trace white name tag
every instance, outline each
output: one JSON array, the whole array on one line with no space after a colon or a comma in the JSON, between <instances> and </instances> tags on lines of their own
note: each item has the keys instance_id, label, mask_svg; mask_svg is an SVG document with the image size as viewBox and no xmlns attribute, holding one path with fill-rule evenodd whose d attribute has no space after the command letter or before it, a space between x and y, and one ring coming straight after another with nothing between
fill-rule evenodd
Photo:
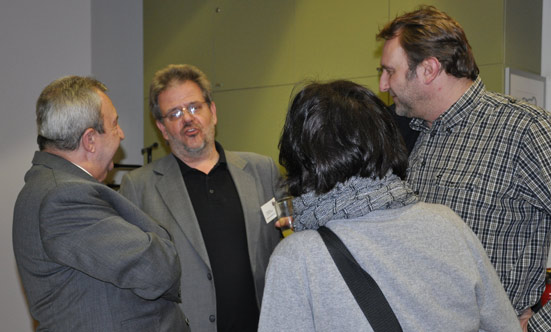
<instances>
[{"instance_id":1,"label":"white name tag","mask_svg":"<svg viewBox=\"0 0 551 332\"><path fill-rule=\"evenodd\" d=\"M261 206L261 209L265 219L266 223L270 223L272 221L277 217L277 213L275 208L276 202L275 197L268 201L268 202Z\"/></svg>"}]
</instances>

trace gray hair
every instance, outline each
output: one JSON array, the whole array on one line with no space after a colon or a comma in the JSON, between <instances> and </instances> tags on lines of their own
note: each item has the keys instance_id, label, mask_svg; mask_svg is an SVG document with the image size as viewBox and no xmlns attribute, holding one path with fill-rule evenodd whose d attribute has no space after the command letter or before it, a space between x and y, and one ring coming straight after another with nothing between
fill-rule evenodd
<instances>
[{"instance_id":1,"label":"gray hair","mask_svg":"<svg viewBox=\"0 0 551 332\"><path fill-rule=\"evenodd\" d=\"M77 150L80 140L86 129L91 128L100 133L104 133L103 117L101 111L101 98L99 93L107 90L104 84L93 78L74 76L67 76L58 79L49 84L41 93L36 104L36 117L38 136L37 142L41 151L48 147L63 150Z\"/></svg>"},{"instance_id":2,"label":"gray hair","mask_svg":"<svg viewBox=\"0 0 551 332\"><path fill-rule=\"evenodd\" d=\"M152 81L150 85L149 102L150 111L156 120L162 120L162 113L158 104L158 98L161 93L170 87L175 83L182 83L189 81L196 83L201 90L204 99L210 106L212 99L211 85L205 74L195 66L186 64L171 64L155 73Z\"/></svg>"}]
</instances>

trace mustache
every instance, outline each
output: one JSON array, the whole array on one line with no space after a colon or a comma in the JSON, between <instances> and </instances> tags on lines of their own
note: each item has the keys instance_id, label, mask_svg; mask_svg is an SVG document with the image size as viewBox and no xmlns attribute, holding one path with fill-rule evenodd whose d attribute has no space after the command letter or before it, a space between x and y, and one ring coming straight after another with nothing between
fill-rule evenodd
<instances>
[{"instance_id":1,"label":"mustache","mask_svg":"<svg viewBox=\"0 0 551 332\"><path fill-rule=\"evenodd\" d=\"M192 122L188 122L190 123L185 123L180 131L180 135L185 135L187 130L193 129L197 130L197 133L202 132L203 132L203 130L202 126L198 123Z\"/></svg>"},{"instance_id":2,"label":"mustache","mask_svg":"<svg viewBox=\"0 0 551 332\"><path fill-rule=\"evenodd\" d=\"M182 129L185 130L190 128L201 129L201 125L198 123L194 121L192 121L184 123L184 125Z\"/></svg>"}]
</instances>

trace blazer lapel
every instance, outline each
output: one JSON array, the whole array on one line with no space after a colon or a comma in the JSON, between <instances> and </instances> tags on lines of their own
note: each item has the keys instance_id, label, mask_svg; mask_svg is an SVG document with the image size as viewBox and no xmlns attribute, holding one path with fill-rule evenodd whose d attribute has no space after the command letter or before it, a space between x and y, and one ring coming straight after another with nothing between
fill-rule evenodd
<instances>
[{"instance_id":1,"label":"blazer lapel","mask_svg":"<svg viewBox=\"0 0 551 332\"><path fill-rule=\"evenodd\" d=\"M177 162L174 156L170 156L170 158L166 158L155 167L154 171L161 176L156 185L157 190L168 208L168 210L172 217L176 221L184 236L190 243L208 267L210 268L210 263L199 225L190 199ZM178 235L173 234L177 241Z\"/></svg>"},{"instance_id":2,"label":"blazer lapel","mask_svg":"<svg viewBox=\"0 0 551 332\"><path fill-rule=\"evenodd\" d=\"M247 236L247 242L253 275L256 275L256 255L252 250L258 247L259 234L261 230L259 222L261 222L258 217L261 205L267 202L259 202L260 195L257 190L254 177L245 171L247 161L234 154L230 151L225 151L229 169L231 175L237 190L242 206Z\"/></svg>"}]
</instances>

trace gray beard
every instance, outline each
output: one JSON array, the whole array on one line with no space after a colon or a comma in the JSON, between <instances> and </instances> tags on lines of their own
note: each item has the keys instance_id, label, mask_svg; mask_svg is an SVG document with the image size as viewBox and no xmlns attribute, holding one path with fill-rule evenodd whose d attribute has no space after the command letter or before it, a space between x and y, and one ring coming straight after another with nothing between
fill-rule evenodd
<instances>
[{"instance_id":1,"label":"gray beard","mask_svg":"<svg viewBox=\"0 0 551 332\"><path fill-rule=\"evenodd\" d=\"M202 145L196 148L190 148L190 147L186 145L182 145L185 151L190 154L193 155L200 155L205 149L208 144L206 143L209 143L205 140Z\"/></svg>"},{"instance_id":2,"label":"gray beard","mask_svg":"<svg viewBox=\"0 0 551 332\"><path fill-rule=\"evenodd\" d=\"M203 144L201 146L194 148L189 147L176 139L172 138L172 142L176 142L175 144L171 144L171 141L168 142L171 149L173 153L177 156L182 159L182 157L186 157L185 159L189 158L200 157L206 151L210 144L211 140L207 139L203 140Z\"/></svg>"}]
</instances>

